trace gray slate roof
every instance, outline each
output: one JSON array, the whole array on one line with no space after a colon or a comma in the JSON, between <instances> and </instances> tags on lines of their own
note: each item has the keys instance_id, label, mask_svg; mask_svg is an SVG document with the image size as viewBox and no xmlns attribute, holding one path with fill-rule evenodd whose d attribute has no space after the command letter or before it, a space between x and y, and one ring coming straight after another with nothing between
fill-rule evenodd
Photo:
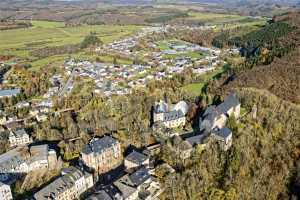
<instances>
[{"instance_id":1,"label":"gray slate roof","mask_svg":"<svg viewBox=\"0 0 300 200\"><path fill-rule=\"evenodd\" d=\"M28 135L25 130L26 129L19 129L15 131L14 130L13 135L17 138L21 138L25 136L29 136Z\"/></svg>"},{"instance_id":2,"label":"gray slate roof","mask_svg":"<svg viewBox=\"0 0 300 200\"><path fill-rule=\"evenodd\" d=\"M36 200L40 200L57 199L58 196L63 193L74 185L76 180L77 180L83 176L83 172L82 172L78 169L74 167L69 167L71 168L64 169L67 174L63 175L63 176L58 178L49 184L34 195L34 197Z\"/></svg>"},{"instance_id":3,"label":"gray slate roof","mask_svg":"<svg viewBox=\"0 0 300 200\"><path fill-rule=\"evenodd\" d=\"M21 155L22 148L16 148L14 149L9 151L5 153L0 155L0 173L7 173L12 171L12 169L14 169L18 168L21 164L26 162L26 159L23 157Z\"/></svg>"},{"instance_id":4,"label":"gray slate roof","mask_svg":"<svg viewBox=\"0 0 300 200\"><path fill-rule=\"evenodd\" d=\"M224 113L228 112L229 109L233 107L235 107L240 104L240 103L235 93L229 95L225 98L224 102L217 106L217 110L218 109L220 113Z\"/></svg>"},{"instance_id":5,"label":"gray slate roof","mask_svg":"<svg viewBox=\"0 0 300 200\"><path fill-rule=\"evenodd\" d=\"M224 127L220 129L215 129L213 130L213 134L214 134L219 137L225 140L225 139L231 135L232 133L230 129L226 127Z\"/></svg>"},{"instance_id":6,"label":"gray slate roof","mask_svg":"<svg viewBox=\"0 0 300 200\"><path fill-rule=\"evenodd\" d=\"M134 185L130 179L128 174L125 175L116 181L115 180L114 184L118 189L121 193L123 197L123 198L127 198L133 194L133 193L137 191L137 190L134 186Z\"/></svg>"},{"instance_id":7,"label":"gray slate roof","mask_svg":"<svg viewBox=\"0 0 300 200\"><path fill-rule=\"evenodd\" d=\"M113 199L109 196L108 192L107 194L104 190L102 190L100 191L95 194L93 194L87 198L85 199L88 200L111 200Z\"/></svg>"},{"instance_id":8,"label":"gray slate roof","mask_svg":"<svg viewBox=\"0 0 300 200\"><path fill-rule=\"evenodd\" d=\"M15 96L20 93L20 89L12 89L8 90L0 90L0 99L2 97L6 97Z\"/></svg>"},{"instance_id":9,"label":"gray slate roof","mask_svg":"<svg viewBox=\"0 0 300 200\"><path fill-rule=\"evenodd\" d=\"M128 156L127 155L125 159L130 161L139 165L143 163L144 161L148 159L149 158L145 155L136 151L131 152Z\"/></svg>"},{"instance_id":10,"label":"gray slate roof","mask_svg":"<svg viewBox=\"0 0 300 200\"><path fill-rule=\"evenodd\" d=\"M177 111L178 110L174 110L169 112L164 114L164 120L162 121L170 121L178 119L182 117L184 117L184 115L182 111L181 110Z\"/></svg>"},{"instance_id":11,"label":"gray slate roof","mask_svg":"<svg viewBox=\"0 0 300 200\"><path fill-rule=\"evenodd\" d=\"M101 138L96 138L90 141L89 144L85 145L82 150L82 153L89 154L93 152L96 153L100 153L110 148L114 145L120 142L117 141L117 140L109 136L105 136Z\"/></svg>"},{"instance_id":12,"label":"gray slate roof","mask_svg":"<svg viewBox=\"0 0 300 200\"><path fill-rule=\"evenodd\" d=\"M204 139L206 136L205 134L200 134L202 135L191 136L193 137L186 138L186 140L189 144L193 146L197 144L202 144Z\"/></svg>"},{"instance_id":13,"label":"gray slate roof","mask_svg":"<svg viewBox=\"0 0 300 200\"><path fill-rule=\"evenodd\" d=\"M151 176L149 173L149 170L143 167L139 169L132 174L131 173L130 178L132 182L135 186L138 186L142 184L147 180L152 177Z\"/></svg>"}]
</instances>

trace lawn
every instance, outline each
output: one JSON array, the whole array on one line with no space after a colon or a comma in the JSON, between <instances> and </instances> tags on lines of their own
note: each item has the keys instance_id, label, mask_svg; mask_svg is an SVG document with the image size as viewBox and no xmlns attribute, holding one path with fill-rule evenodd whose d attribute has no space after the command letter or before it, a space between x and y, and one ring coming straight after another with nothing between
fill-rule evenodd
<instances>
[{"instance_id":1,"label":"lawn","mask_svg":"<svg viewBox=\"0 0 300 200\"><path fill-rule=\"evenodd\" d=\"M189 93L193 95L191 96L197 96L201 94L201 91L205 84L206 83L191 83L193 84L189 84L183 87L184 90Z\"/></svg>"},{"instance_id":2,"label":"lawn","mask_svg":"<svg viewBox=\"0 0 300 200\"><path fill-rule=\"evenodd\" d=\"M202 77L200 78L203 80L196 83L193 83L186 85L182 87L183 90L189 93L193 96L197 96L200 95L203 88L208 82L209 81L213 79L217 76L219 75L228 69L228 66L225 65L225 66L218 68L216 70L209 72L206 73L198 76Z\"/></svg>"}]
</instances>

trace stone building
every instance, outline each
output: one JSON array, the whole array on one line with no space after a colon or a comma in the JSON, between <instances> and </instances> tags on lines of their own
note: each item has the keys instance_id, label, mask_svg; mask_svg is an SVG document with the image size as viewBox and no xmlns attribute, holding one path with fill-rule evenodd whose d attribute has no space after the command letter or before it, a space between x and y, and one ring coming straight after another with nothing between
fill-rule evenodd
<instances>
[{"instance_id":1,"label":"stone building","mask_svg":"<svg viewBox=\"0 0 300 200\"><path fill-rule=\"evenodd\" d=\"M160 193L162 192L161 187L158 181L149 172L149 170L144 167L141 167L134 172L130 174L126 174L112 184L121 192L122 199L127 200L134 200L145 199L149 200L157 198Z\"/></svg>"},{"instance_id":2,"label":"stone building","mask_svg":"<svg viewBox=\"0 0 300 200\"><path fill-rule=\"evenodd\" d=\"M240 116L240 107L241 105L236 95L237 94L230 94L230 95L226 97L223 103L222 103L217 106L209 106L206 110L202 117L200 119L200 130L203 136L210 136L214 138L220 145L222 149L226 151L227 150L231 147L232 143L232 134L231 130L226 127L226 123L230 116L237 118Z\"/></svg>"},{"instance_id":3,"label":"stone building","mask_svg":"<svg viewBox=\"0 0 300 200\"><path fill-rule=\"evenodd\" d=\"M123 157L121 150L121 145L119 141L109 136L105 136L101 138L95 138L92 140L86 145L84 147L81 152L81 156L84 164L88 167L94 170L99 174L105 173L117 167L122 163Z\"/></svg>"},{"instance_id":4,"label":"stone building","mask_svg":"<svg viewBox=\"0 0 300 200\"><path fill-rule=\"evenodd\" d=\"M182 101L179 102L175 105L174 105L172 109L169 109L169 107L165 102L161 101L156 103L155 104L153 114L153 119L154 123L161 123L167 127L168 128L174 128L185 125L186 121L186 115L188 111L188 106L186 102Z\"/></svg>"},{"instance_id":5,"label":"stone building","mask_svg":"<svg viewBox=\"0 0 300 200\"><path fill-rule=\"evenodd\" d=\"M42 169L46 169L51 167L53 168L56 164L56 154L52 154L53 150L49 150L48 145L37 145L29 148L28 146L18 147L5 153L0 156L0 181L5 181L5 182L9 181L12 177L16 177L23 174L26 174L32 171Z\"/></svg>"},{"instance_id":6,"label":"stone building","mask_svg":"<svg viewBox=\"0 0 300 200\"><path fill-rule=\"evenodd\" d=\"M0 183L0 199L3 200L11 200L13 199L10 186L1 182Z\"/></svg>"},{"instance_id":7,"label":"stone building","mask_svg":"<svg viewBox=\"0 0 300 200\"><path fill-rule=\"evenodd\" d=\"M34 195L34 199L39 200L47 200L51 199L62 200L72 200L77 199L81 196L80 195L93 186L93 179L91 174L88 174L74 167L70 167L62 170L62 176L58 178L52 182L36 193Z\"/></svg>"},{"instance_id":8,"label":"stone building","mask_svg":"<svg viewBox=\"0 0 300 200\"><path fill-rule=\"evenodd\" d=\"M18 129L14 131L10 131L9 138L10 146L13 147L17 146L24 145L31 143L32 141L29 135L25 130L26 129Z\"/></svg>"},{"instance_id":9,"label":"stone building","mask_svg":"<svg viewBox=\"0 0 300 200\"><path fill-rule=\"evenodd\" d=\"M240 114L240 103L238 99L235 94L231 94L225 98L224 102L217 106L213 105L208 107L203 115L200 119L200 131L208 133L210 133L212 129L219 128L225 127L227 119L231 116L235 116L233 117L238 118Z\"/></svg>"},{"instance_id":10,"label":"stone building","mask_svg":"<svg viewBox=\"0 0 300 200\"><path fill-rule=\"evenodd\" d=\"M136 151L134 151L129 154L129 155L125 157L124 162L124 163L126 170L134 169L138 167L144 166L148 167L149 165L149 156L143 154Z\"/></svg>"}]
</instances>

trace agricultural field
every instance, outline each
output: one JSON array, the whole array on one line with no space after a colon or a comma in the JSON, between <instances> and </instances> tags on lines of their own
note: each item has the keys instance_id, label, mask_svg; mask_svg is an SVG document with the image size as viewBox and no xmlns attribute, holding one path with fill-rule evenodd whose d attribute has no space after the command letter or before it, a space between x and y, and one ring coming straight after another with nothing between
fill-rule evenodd
<instances>
[{"instance_id":1,"label":"agricultural field","mask_svg":"<svg viewBox=\"0 0 300 200\"><path fill-rule=\"evenodd\" d=\"M247 17L238 15L224 14L215 13L203 12L189 12L188 14L190 19L194 19L202 21L204 21L207 23L215 24L219 24L231 22L237 21L245 19L247 19Z\"/></svg>"},{"instance_id":2,"label":"agricultural field","mask_svg":"<svg viewBox=\"0 0 300 200\"><path fill-rule=\"evenodd\" d=\"M108 43L121 38L134 32L142 28L142 26L128 25L123 26L119 25L87 25L72 27L65 27L63 22L59 22L37 21L32 21L32 27L24 29L16 29L12 30L0 31L0 55L12 55L22 59L23 58L28 58L34 62L31 64L35 66L47 64L47 63L59 60L64 56L52 56L48 58L44 58L40 60L38 60L30 55L31 51L46 47L59 46L73 44L77 44L81 42L85 36L91 32L95 32L98 37L104 42L102 43Z\"/></svg>"}]
</instances>

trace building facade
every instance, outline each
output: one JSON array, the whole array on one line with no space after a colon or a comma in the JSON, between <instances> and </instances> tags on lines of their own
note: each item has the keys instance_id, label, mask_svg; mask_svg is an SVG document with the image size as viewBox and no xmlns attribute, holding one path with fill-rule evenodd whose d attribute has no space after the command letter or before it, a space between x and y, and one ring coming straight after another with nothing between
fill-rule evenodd
<instances>
[{"instance_id":1,"label":"building facade","mask_svg":"<svg viewBox=\"0 0 300 200\"><path fill-rule=\"evenodd\" d=\"M168 105L165 102L161 101L156 103L155 104L153 114L153 122L156 123L162 123L165 127L170 128L174 128L182 126L184 126L186 122L186 117L185 117L188 111L188 106L185 101L181 101L174 105L172 109L169 109Z\"/></svg>"},{"instance_id":2,"label":"building facade","mask_svg":"<svg viewBox=\"0 0 300 200\"><path fill-rule=\"evenodd\" d=\"M23 129L19 129L15 131L11 131L9 135L9 140L11 148L12 147L24 145L31 143L32 141L28 133Z\"/></svg>"},{"instance_id":3,"label":"building facade","mask_svg":"<svg viewBox=\"0 0 300 200\"><path fill-rule=\"evenodd\" d=\"M117 167L122 163L123 157L121 149L121 145L120 142L113 138L109 136L105 136L101 138L95 138L88 143L90 144L85 145L81 152L81 156L83 161L86 166L94 170L99 174L105 173Z\"/></svg>"},{"instance_id":4,"label":"building facade","mask_svg":"<svg viewBox=\"0 0 300 200\"><path fill-rule=\"evenodd\" d=\"M3 200L11 200L13 199L10 186L5 184L1 182L0 183L0 199Z\"/></svg>"},{"instance_id":5,"label":"building facade","mask_svg":"<svg viewBox=\"0 0 300 200\"><path fill-rule=\"evenodd\" d=\"M125 157L124 162L125 168L128 170L143 166L148 167L150 162L149 159L149 157L143 154L136 151L134 151L129 154L129 155Z\"/></svg>"},{"instance_id":6,"label":"building facade","mask_svg":"<svg viewBox=\"0 0 300 200\"><path fill-rule=\"evenodd\" d=\"M5 181L9 180L12 176L16 176L28 173L35 170L44 169L48 169L50 165L52 166L56 164L56 163L49 162L49 152L51 152L54 150L49 150L48 145L37 145L29 148L28 146L22 147L18 147L5 153L0 156L0 181ZM56 154L51 154L52 158L52 161L55 161Z\"/></svg>"},{"instance_id":7,"label":"building facade","mask_svg":"<svg viewBox=\"0 0 300 200\"><path fill-rule=\"evenodd\" d=\"M34 195L34 199L39 200L47 200L51 199L62 200L71 200L78 199L82 193L83 193L91 187L93 186L93 179L91 179L92 175L84 172L74 167L68 167L70 168L63 169L62 172L62 176L58 178L54 181L36 193Z\"/></svg>"}]
</instances>

